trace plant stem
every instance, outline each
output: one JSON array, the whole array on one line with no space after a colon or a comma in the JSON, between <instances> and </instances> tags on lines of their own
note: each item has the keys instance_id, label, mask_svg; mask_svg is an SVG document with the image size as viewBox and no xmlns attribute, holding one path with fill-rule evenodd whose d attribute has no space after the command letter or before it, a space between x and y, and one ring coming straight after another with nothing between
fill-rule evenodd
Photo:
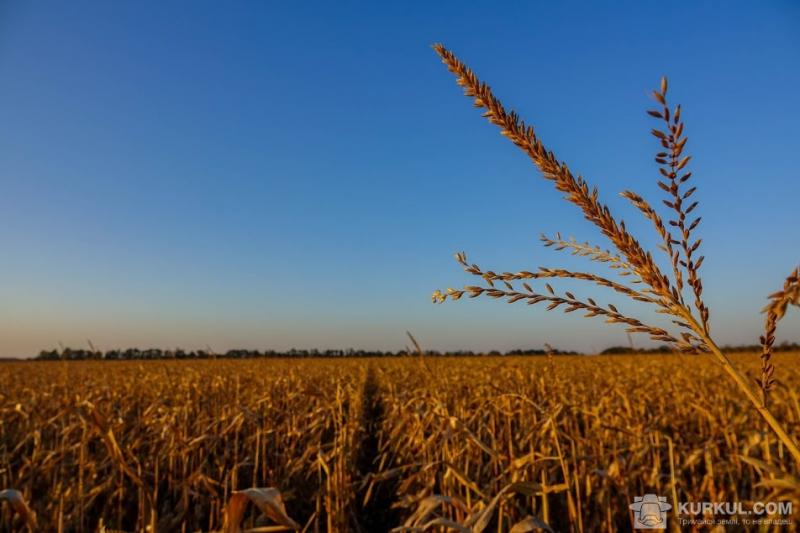
<instances>
[{"instance_id":1,"label":"plant stem","mask_svg":"<svg viewBox=\"0 0 800 533\"><path fill-rule=\"evenodd\" d=\"M788 433L780 422L774 416L749 385L747 379L736 367L729 357L725 355L692 316L688 316L690 323L712 353L721 364L723 368L745 394L764 420L788 449L797 464L800 465L800 449L795 441Z\"/></svg>"}]
</instances>

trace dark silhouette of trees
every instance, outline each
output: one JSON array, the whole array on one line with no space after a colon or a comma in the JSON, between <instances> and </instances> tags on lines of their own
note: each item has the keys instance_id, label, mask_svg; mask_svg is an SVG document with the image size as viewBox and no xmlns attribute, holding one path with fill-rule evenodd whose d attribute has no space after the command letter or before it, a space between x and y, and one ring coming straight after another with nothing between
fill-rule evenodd
<instances>
[{"instance_id":1,"label":"dark silhouette of trees","mask_svg":"<svg viewBox=\"0 0 800 533\"><path fill-rule=\"evenodd\" d=\"M113 349L103 352L98 350L76 349L65 347L60 350L41 350L35 360L128 360L205 359L215 358L228 359L273 358L339 358L417 356L417 352L402 350L395 352L390 351L345 349L299 349L293 348L285 351L242 349L233 349L221 354L214 353L210 350L194 350L150 348L146 349L130 348L124 350ZM543 356L549 353L545 349L514 349L504 353L494 350L484 353L478 353L468 350L460 350L445 352L433 350L425 352L426 357L473 357L496 356ZM674 350L665 345L652 348L639 348L633 349L627 346L612 346L599 353L602 355L629 354L659 354L670 353ZM725 352L759 352L760 346L724 346ZM800 344L784 342L774 348L774 351L800 351ZM552 355L582 355L577 352L571 351L552 350Z\"/></svg>"}]
</instances>

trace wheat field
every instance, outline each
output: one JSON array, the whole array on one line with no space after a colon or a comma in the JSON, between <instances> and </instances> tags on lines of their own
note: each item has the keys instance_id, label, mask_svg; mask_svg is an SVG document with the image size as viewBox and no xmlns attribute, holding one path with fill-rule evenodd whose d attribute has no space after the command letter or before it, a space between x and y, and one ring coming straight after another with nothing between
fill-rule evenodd
<instances>
[{"instance_id":1,"label":"wheat field","mask_svg":"<svg viewBox=\"0 0 800 533\"><path fill-rule=\"evenodd\" d=\"M789 454L707 355L678 355L351 359L125 362L25 362L4 364L0 380L0 486L18 490L27 503L35 531L286 531L525 531L543 530L584 532L629 530L632 518L627 504L646 492L668 495L672 501L712 501L797 500L797 470ZM784 372L784 385L773 391L771 408L796 437L800 432L797 353L775 355ZM26 516L3 503L0 530L25 531ZM758 354L733 357L754 380L760 371Z\"/></svg>"},{"instance_id":2,"label":"wheat field","mask_svg":"<svg viewBox=\"0 0 800 533\"><path fill-rule=\"evenodd\" d=\"M243 2L233 6L87 2L78 13L70 3L1 3L0 101L6 102L2 129L5 311L0 349L0 532L271 533L612 533L645 530L774 532L800 530L800 339L785 318L800 309L800 263L793 154L800 151L791 100L799 83L798 5L718 6L700 2L561 5L519 2L481 10L449 5ZM569 314L616 331L606 336L545 320L526 325L523 312ZM399 323L425 334L435 351L426 351L411 333L404 351L390 339ZM485 304L484 299L519 309L520 322ZM444 278L440 258L454 254L453 277ZM542 254L527 254L537 234ZM742 323L761 310L757 328ZM628 138L636 130L649 144Z\"/></svg>"}]
</instances>

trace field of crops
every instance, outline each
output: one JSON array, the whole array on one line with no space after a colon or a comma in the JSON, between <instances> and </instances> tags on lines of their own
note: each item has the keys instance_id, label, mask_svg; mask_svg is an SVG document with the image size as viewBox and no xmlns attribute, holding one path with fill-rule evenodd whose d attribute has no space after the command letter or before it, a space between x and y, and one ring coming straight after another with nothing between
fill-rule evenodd
<instances>
[{"instance_id":1,"label":"field of crops","mask_svg":"<svg viewBox=\"0 0 800 533\"><path fill-rule=\"evenodd\" d=\"M537 528L582 532L630 530L632 521L629 503L646 492L667 496L670 501L710 501L797 500L797 470L788 454L708 356L591 356L397 359L231 360L132 362L25 362L0 365L0 489L18 489L36 516L38 531L96 531L100 529L134 531L290 530L315 531L387 531L395 526L410 531L533 531ZM771 407L795 436L800 436L797 354L776 355L781 384L771 396ZM23 518L3 503L0 531L25 530ZM755 378L759 357L742 355L734 359ZM234 492L269 487L279 490L285 509L285 518L275 491ZM267 518L252 504L243 509L246 495L260 502Z\"/></svg>"}]
</instances>

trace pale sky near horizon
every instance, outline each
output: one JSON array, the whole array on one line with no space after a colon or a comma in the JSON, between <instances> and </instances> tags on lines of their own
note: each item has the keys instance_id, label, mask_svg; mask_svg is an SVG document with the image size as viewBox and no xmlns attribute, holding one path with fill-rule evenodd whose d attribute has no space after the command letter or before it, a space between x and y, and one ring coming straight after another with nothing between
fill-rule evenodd
<instances>
[{"instance_id":1,"label":"pale sky near horizon","mask_svg":"<svg viewBox=\"0 0 800 533\"><path fill-rule=\"evenodd\" d=\"M499 271L554 266L603 272L601 267L540 247L538 234L559 232L606 245L605 241L536 171L525 157L479 116L429 46L442 41L471 66L509 107L520 111L557 155L601 190L601 196L649 246L656 242L651 229L617 193L630 188L659 203L648 94L664 73L670 76L670 100L683 103L706 257L703 273L713 332L721 343L757 343L765 298L800 261L797 155L800 149L796 95L800 80L800 5L790 2L672 2L514 3L498 10L471 3L87 2L0 2L0 356L30 356L59 344L85 348L87 337L103 350L131 346L173 348L327 348L402 349L410 329L427 348L475 350L556 347L590 352L627 342L623 328L539 308L478 299L432 306L431 291L473 282L451 258L460 249L481 266ZM594 287L571 283L558 286L636 312L642 311ZM800 340L800 313L793 312L779 328L779 340Z\"/></svg>"}]
</instances>

